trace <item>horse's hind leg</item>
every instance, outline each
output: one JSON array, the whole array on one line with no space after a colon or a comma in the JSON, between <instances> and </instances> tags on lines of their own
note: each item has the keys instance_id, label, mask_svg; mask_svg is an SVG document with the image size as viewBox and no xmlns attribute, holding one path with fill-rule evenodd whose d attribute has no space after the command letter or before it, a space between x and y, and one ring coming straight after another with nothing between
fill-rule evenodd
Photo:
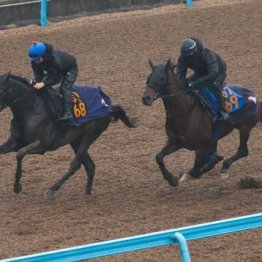
<instances>
[{"instance_id":1,"label":"horse's hind leg","mask_svg":"<svg viewBox=\"0 0 262 262\"><path fill-rule=\"evenodd\" d=\"M52 197L56 191L58 191L60 188L65 182L67 180L73 175L74 175L77 170L80 169L81 165L77 158L74 158L70 165L69 169L63 177L59 180L50 188L45 191L45 196L48 197Z\"/></svg>"},{"instance_id":2,"label":"horse's hind leg","mask_svg":"<svg viewBox=\"0 0 262 262\"><path fill-rule=\"evenodd\" d=\"M81 164L83 164L87 175L86 193L88 195L90 195L92 192L92 186L95 174L95 164L88 153L86 152L81 158ZM79 143L72 143L71 146L75 152L76 153L78 149L79 145Z\"/></svg>"},{"instance_id":3,"label":"horse's hind leg","mask_svg":"<svg viewBox=\"0 0 262 262\"><path fill-rule=\"evenodd\" d=\"M226 173L231 165L236 161L244 157L248 156L248 149L247 142L249 138L250 134L251 128L247 126L242 126L239 128L240 140L240 144L237 153L235 154L231 157L227 159L223 162L223 165L220 171L222 175Z\"/></svg>"},{"instance_id":4,"label":"horse's hind leg","mask_svg":"<svg viewBox=\"0 0 262 262\"><path fill-rule=\"evenodd\" d=\"M92 187L95 174L95 165L93 161L89 155L88 152L87 154L83 156L83 158L82 162L86 171L87 175L87 176L86 192L84 192L88 195L90 195L92 192Z\"/></svg>"},{"instance_id":5,"label":"horse's hind leg","mask_svg":"<svg viewBox=\"0 0 262 262\"><path fill-rule=\"evenodd\" d=\"M199 150L196 150L195 155L195 160L194 167L187 173L189 174L185 174L181 177L180 181L184 181L189 180L193 178L199 178L205 173L213 169L218 162L222 160L224 158L216 153L217 149L217 142L216 142L214 143L208 147L203 148Z\"/></svg>"},{"instance_id":6,"label":"horse's hind leg","mask_svg":"<svg viewBox=\"0 0 262 262\"><path fill-rule=\"evenodd\" d=\"M73 175L81 166L81 164L83 164L88 166L87 170L91 170L93 168L89 168L93 165L86 162L89 160L87 152L88 149L95 140L100 136L103 131L105 131L108 126L110 122L110 119L105 119L107 120L106 122L104 118L101 118L92 123L87 124L85 132L85 134L81 139L76 141L74 146L73 149L77 151L76 152L74 160L71 162L70 167L67 173L50 188L45 192L45 196L49 197L53 196L55 192L59 190L59 188L63 185L65 181ZM93 179L94 175L94 171L92 174L92 171L90 177L88 176L89 181L90 185L88 183L87 188L92 186ZM74 143L71 143L72 147ZM90 191L91 193L91 189L90 187Z\"/></svg>"}]
</instances>

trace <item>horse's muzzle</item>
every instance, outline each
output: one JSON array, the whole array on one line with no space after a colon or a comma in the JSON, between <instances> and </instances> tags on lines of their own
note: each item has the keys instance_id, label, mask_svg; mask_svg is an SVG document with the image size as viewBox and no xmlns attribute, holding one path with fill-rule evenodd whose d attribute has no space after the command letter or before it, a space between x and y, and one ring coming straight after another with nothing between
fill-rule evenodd
<instances>
[{"instance_id":1,"label":"horse's muzzle","mask_svg":"<svg viewBox=\"0 0 262 262\"><path fill-rule=\"evenodd\" d=\"M143 96L142 98L143 104L147 106L151 106L154 100L155 99L149 96Z\"/></svg>"},{"instance_id":2,"label":"horse's muzzle","mask_svg":"<svg viewBox=\"0 0 262 262\"><path fill-rule=\"evenodd\" d=\"M0 104L0 112L7 106Z\"/></svg>"}]
</instances>

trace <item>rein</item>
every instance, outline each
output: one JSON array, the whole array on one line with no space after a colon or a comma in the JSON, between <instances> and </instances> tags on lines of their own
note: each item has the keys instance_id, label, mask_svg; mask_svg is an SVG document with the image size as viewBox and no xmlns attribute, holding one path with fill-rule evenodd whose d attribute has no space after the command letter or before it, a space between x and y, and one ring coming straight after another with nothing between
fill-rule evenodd
<instances>
[{"instance_id":1,"label":"rein","mask_svg":"<svg viewBox=\"0 0 262 262\"><path fill-rule=\"evenodd\" d=\"M174 93L166 95L158 95L157 98L165 98L177 96L182 94L186 94L189 90L183 90L185 91L181 91Z\"/></svg>"},{"instance_id":2,"label":"rein","mask_svg":"<svg viewBox=\"0 0 262 262\"><path fill-rule=\"evenodd\" d=\"M173 97L188 93L191 90L187 89L189 90L178 91L180 92L173 93L166 95L160 95L156 96L155 100L159 98L166 98ZM193 99L190 107L186 110L182 111L178 113L175 114L179 115L182 115L191 113L193 111L195 104L195 100ZM169 112L167 111L168 118L170 118Z\"/></svg>"}]
</instances>

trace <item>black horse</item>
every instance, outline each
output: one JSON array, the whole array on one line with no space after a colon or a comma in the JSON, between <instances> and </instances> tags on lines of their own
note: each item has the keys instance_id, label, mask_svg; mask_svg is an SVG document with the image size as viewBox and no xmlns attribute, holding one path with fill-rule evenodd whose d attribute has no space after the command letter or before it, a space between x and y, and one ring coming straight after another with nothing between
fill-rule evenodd
<instances>
[{"instance_id":1,"label":"black horse","mask_svg":"<svg viewBox=\"0 0 262 262\"><path fill-rule=\"evenodd\" d=\"M262 120L262 109L261 104L255 96L251 95L248 100L247 104L256 108L252 114L242 114L241 119L233 124L229 121L216 123L213 123L206 110L197 97L197 93L191 91L185 88L185 84L179 81L174 71L174 66L169 59L166 64L155 66L150 60L149 63L152 71L147 80L147 86L142 98L144 105L151 106L154 101L158 98L162 98L166 113L166 133L168 137L167 143L163 148L156 156L156 160L159 166L163 176L172 187L178 185L178 179L167 170L163 161L164 157L182 148L184 148L195 151L195 161L194 166L189 172L182 176L181 181L199 177L206 172L212 169L223 157L217 155L217 140L227 135L235 128L239 130L240 140L240 144L237 152L231 157L223 161L223 165L220 173L225 174L234 162L248 155L248 151L247 142L249 138L251 130L255 126L257 122ZM239 88L244 92L248 92L253 93L249 89ZM219 130L217 137L214 140L214 133Z\"/></svg>"},{"instance_id":2,"label":"black horse","mask_svg":"<svg viewBox=\"0 0 262 262\"><path fill-rule=\"evenodd\" d=\"M70 126L63 124L58 124L50 113L49 107L47 106L46 99L24 79L20 77L10 74L0 76L0 111L7 107L11 109L13 116L10 132L11 134L7 141L0 146L0 154L5 154L11 152L16 152L17 166L15 175L14 192L19 194L22 190L22 186L20 182L22 175L22 160L28 154L43 154L48 151L55 150L65 145L70 144L75 153L75 155L66 174L45 192L45 196L52 196L63 184L71 176L83 165L87 174L86 195L91 194L93 181L95 173L95 165L87 151L91 145L108 127L111 121L116 121L120 119L127 127L132 128L136 126L136 119L128 117L124 109L119 105L113 105L110 113L103 117L94 119L86 123L79 126Z\"/></svg>"}]
</instances>

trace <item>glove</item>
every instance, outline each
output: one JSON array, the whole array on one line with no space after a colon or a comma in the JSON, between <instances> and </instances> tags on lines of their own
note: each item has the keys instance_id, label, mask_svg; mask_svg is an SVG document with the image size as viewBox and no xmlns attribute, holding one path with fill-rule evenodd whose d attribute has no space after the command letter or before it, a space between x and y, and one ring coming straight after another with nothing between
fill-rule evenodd
<instances>
[{"instance_id":1,"label":"glove","mask_svg":"<svg viewBox=\"0 0 262 262\"><path fill-rule=\"evenodd\" d=\"M194 82L190 82L188 85L190 89L197 90L198 90L197 84Z\"/></svg>"}]
</instances>

